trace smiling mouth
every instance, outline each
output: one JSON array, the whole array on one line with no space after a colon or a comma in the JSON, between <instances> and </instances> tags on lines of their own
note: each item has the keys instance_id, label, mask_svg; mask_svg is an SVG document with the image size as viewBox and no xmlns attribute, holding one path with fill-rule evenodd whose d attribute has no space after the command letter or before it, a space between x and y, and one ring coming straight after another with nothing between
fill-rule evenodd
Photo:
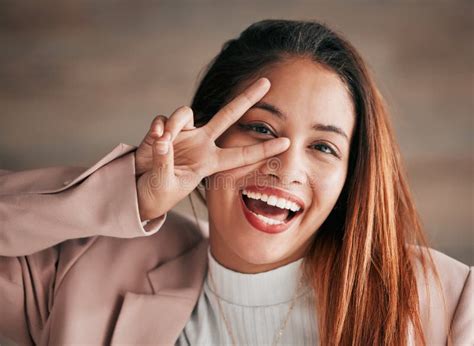
<instances>
[{"instance_id":1,"label":"smiling mouth","mask_svg":"<svg viewBox=\"0 0 474 346\"><path fill-rule=\"evenodd\" d=\"M276 233L288 228L292 221L303 212L305 203L300 198L285 191L267 186L268 187L257 187L252 186L240 190L240 194L242 205L244 209L244 213L251 224L258 229L272 233Z\"/></svg>"},{"instance_id":2,"label":"smiling mouth","mask_svg":"<svg viewBox=\"0 0 474 346\"><path fill-rule=\"evenodd\" d=\"M244 194L242 194L242 198L244 202L247 209L264 222L271 225L275 225L287 223L293 219L300 211L293 211L290 209L285 209L275 206L270 205L263 201L250 198Z\"/></svg>"},{"instance_id":3,"label":"smiling mouth","mask_svg":"<svg viewBox=\"0 0 474 346\"><path fill-rule=\"evenodd\" d=\"M280 207L269 205L263 201L256 202L254 198L246 196L244 191L240 195L240 202L243 214L248 223L256 230L269 234L279 234L289 229L296 222L295 220L299 218L298 216L302 213L303 209L293 205L293 210L291 210L292 204L289 205L290 209L287 209L285 204L282 209L283 200L279 202ZM274 200L269 202L273 204Z\"/></svg>"}]
</instances>

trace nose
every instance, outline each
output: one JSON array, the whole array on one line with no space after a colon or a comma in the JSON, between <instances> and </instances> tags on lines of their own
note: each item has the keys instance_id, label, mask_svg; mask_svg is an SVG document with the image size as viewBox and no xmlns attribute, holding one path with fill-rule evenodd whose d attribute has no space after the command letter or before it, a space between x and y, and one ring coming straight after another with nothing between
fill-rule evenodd
<instances>
[{"instance_id":1,"label":"nose","mask_svg":"<svg viewBox=\"0 0 474 346\"><path fill-rule=\"evenodd\" d=\"M307 183L307 167L304 153L304 149L292 142L289 148L285 152L267 159L265 163L260 167L260 172L265 175L274 175L282 185L289 186L293 184L303 185Z\"/></svg>"}]
</instances>

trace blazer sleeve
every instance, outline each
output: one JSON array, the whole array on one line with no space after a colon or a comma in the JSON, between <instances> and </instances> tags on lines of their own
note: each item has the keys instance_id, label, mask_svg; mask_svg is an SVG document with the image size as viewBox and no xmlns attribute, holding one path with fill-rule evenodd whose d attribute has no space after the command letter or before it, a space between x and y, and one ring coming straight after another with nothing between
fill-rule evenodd
<instances>
[{"instance_id":1,"label":"blazer sleeve","mask_svg":"<svg viewBox=\"0 0 474 346\"><path fill-rule=\"evenodd\" d=\"M464 284L463 289L456 307L451 327L453 344L456 345L474 345L474 280L473 267L471 266L467 277Z\"/></svg>"},{"instance_id":2,"label":"blazer sleeve","mask_svg":"<svg viewBox=\"0 0 474 346\"><path fill-rule=\"evenodd\" d=\"M20 172L0 171L0 256L26 256L50 247L69 239L85 238L98 235L125 238L129 238L152 235L158 231L166 220L166 213L158 218L151 220L144 226L140 220L138 206L135 171L135 147L121 143L89 169L66 167L53 167Z\"/></svg>"}]
</instances>

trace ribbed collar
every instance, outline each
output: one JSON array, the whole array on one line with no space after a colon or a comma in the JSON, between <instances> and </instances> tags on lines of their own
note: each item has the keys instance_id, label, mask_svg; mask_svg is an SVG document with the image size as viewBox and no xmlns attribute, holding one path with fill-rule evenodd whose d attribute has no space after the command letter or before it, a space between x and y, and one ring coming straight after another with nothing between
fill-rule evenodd
<instances>
[{"instance_id":1,"label":"ribbed collar","mask_svg":"<svg viewBox=\"0 0 474 346\"><path fill-rule=\"evenodd\" d=\"M224 267L216 261L208 248L209 269L212 273L216 286L214 288L211 282L208 273L206 279L206 286L216 295L229 303L244 306L253 306L253 307L274 305L286 303L292 300L300 279L301 271L300 269L303 259L298 260L281 267L265 272L254 274L246 274L233 271ZM310 288L304 282L297 296L299 296L306 293Z\"/></svg>"}]
</instances>

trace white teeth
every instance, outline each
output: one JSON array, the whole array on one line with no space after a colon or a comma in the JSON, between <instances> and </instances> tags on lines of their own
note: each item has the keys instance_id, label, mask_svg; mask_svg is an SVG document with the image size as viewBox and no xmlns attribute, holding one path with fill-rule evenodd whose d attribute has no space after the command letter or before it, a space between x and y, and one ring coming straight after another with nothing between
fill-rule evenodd
<instances>
[{"instance_id":1,"label":"white teeth","mask_svg":"<svg viewBox=\"0 0 474 346\"><path fill-rule=\"evenodd\" d=\"M271 225L276 225L281 224L284 222L282 221L273 219L265 217L265 216L255 213L251 211L254 215L264 222Z\"/></svg>"},{"instance_id":2,"label":"white teeth","mask_svg":"<svg viewBox=\"0 0 474 346\"><path fill-rule=\"evenodd\" d=\"M298 212L301 208L299 205L294 202L287 200L286 199L271 195L269 196L265 194L262 194L258 192L250 192L246 190L243 190L242 195L246 195L250 198L258 200L261 200L272 206L276 206L283 209L288 209L294 212Z\"/></svg>"},{"instance_id":3,"label":"white teeth","mask_svg":"<svg viewBox=\"0 0 474 346\"><path fill-rule=\"evenodd\" d=\"M291 210L291 205L292 207L293 203L294 202L288 201L286 199L285 204L283 208Z\"/></svg>"},{"instance_id":4,"label":"white teeth","mask_svg":"<svg viewBox=\"0 0 474 346\"><path fill-rule=\"evenodd\" d=\"M278 198L276 205L278 207L284 209L286 205L287 202L288 201L282 198Z\"/></svg>"},{"instance_id":5,"label":"white teeth","mask_svg":"<svg viewBox=\"0 0 474 346\"><path fill-rule=\"evenodd\" d=\"M269 196L267 203L268 204L272 206L276 206L278 199L276 196Z\"/></svg>"},{"instance_id":6,"label":"white teeth","mask_svg":"<svg viewBox=\"0 0 474 346\"><path fill-rule=\"evenodd\" d=\"M290 210L294 212L299 211L300 207L295 203L292 203L290 207Z\"/></svg>"}]
</instances>

